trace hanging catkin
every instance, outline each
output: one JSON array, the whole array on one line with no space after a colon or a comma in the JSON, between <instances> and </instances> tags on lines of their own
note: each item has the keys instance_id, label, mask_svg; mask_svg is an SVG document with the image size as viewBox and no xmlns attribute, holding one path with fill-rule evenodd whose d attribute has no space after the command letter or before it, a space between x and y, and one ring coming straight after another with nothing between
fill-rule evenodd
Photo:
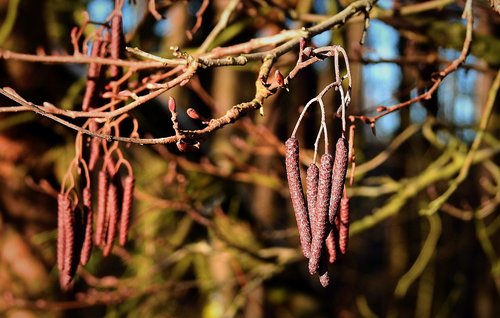
<instances>
[{"instance_id":1,"label":"hanging catkin","mask_svg":"<svg viewBox=\"0 0 500 318\"><path fill-rule=\"evenodd\" d=\"M60 280L62 287L66 287L70 282L73 276L75 269L74 265L75 231L75 226L74 213L73 209L70 207L64 209L63 213L64 231L64 260L63 269L61 273Z\"/></svg>"},{"instance_id":2,"label":"hanging catkin","mask_svg":"<svg viewBox=\"0 0 500 318\"><path fill-rule=\"evenodd\" d=\"M108 218L107 227L105 246L103 251L103 255L106 256L111 252L116 234L116 230L118 217L118 196L117 187L111 182L108 187L106 207L106 214Z\"/></svg>"},{"instance_id":3,"label":"hanging catkin","mask_svg":"<svg viewBox=\"0 0 500 318\"><path fill-rule=\"evenodd\" d=\"M350 213L349 198L345 195L341 198L340 211L340 216L339 239L339 249L343 255L346 253L348 243L349 231Z\"/></svg>"},{"instance_id":4,"label":"hanging catkin","mask_svg":"<svg viewBox=\"0 0 500 318\"><path fill-rule=\"evenodd\" d=\"M294 137L290 137L285 143L285 154L286 170L291 199L295 214L295 216L299 233L299 237L304 256L308 258L310 254L311 242L310 224L309 224L307 208L301 181L299 159L299 145L298 140Z\"/></svg>"},{"instance_id":5,"label":"hanging catkin","mask_svg":"<svg viewBox=\"0 0 500 318\"><path fill-rule=\"evenodd\" d=\"M312 233L312 239L310 256L309 261L309 271L311 275L317 272L322 250L323 243L325 239L326 226L328 221L328 211L330 199L331 187L331 177L333 165L333 158L331 154L326 153L321 156L321 161L319 173L318 194L315 210L316 214L314 229Z\"/></svg>"},{"instance_id":6,"label":"hanging catkin","mask_svg":"<svg viewBox=\"0 0 500 318\"><path fill-rule=\"evenodd\" d=\"M124 184L123 197L121 211L120 221L119 244L122 246L124 246L127 240L128 231L129 227L132 208L135 179L133 175L128 175L124 180Z\"/></svg>"},{"instance_id":7,"label":"hanging catkin","mask_svg":"<svg viewBox=\"0 0 500 318\"><path fill-rule=\"evenodd\" d=\"M96 246L101 246L103 242L105 226L106 207L109 179L106 171L104 169L99 172L98 179L98 191L97 214L96 229L94 237L94 242Z\"/></svg>"},{"instance_id":8,"label":"hanging catkin","mask_svg":"<svg viewBox=\"0 0 500 318\"><path fill-rule=\"evenodd\" d=\"M85 231L83 244L80 259L80 263L85 266L89 261L93 245L93 221L92 198L91 190L89 187L85 187L82 192L84 213L85 225Z\"/></svg>"},{"instance_id":9,"label":"hanging catkin","mask_svg":"<svg viewBox=\"0 0 500 318\"><path fill-rule=\"evenodd\" d=\"M309 220L311 229L311 233L314 233L315 221L317 215L315 210L318 192L319 169L315 163L313 163L307 168L306 179L306 192Z\"/></svg>"},{"instance_id":10,"label":"hanging catkin","mask_svg":"<svg viewBox=\"0 0 500 318\"><path fill-rule=\"evenodd\" d=\"M329 215L329 222L333 224L335 215L338 213L339 209L340 201L342 197L342 193L344 188L345 178L347 170L348 160L348 148L347 141L343 135L341 138L339 138L336 144L335 159L333 171L332 176L332 182L330 202Z\"/></svg>"},{"instance_id":11,"label":"hanging catkin","mask_svg":"<svg viewBox=\"0 0 500 318\"><path fill-rule=\"evenodd\" d=\"M58 208L57 221L58 225L57 238L57 266L60 273L62 273L64 269L64 263L65 241L65 230L64 221L65 215L70 209L70 201L68 197L63 193L59 193L57 198Z\"/></svg>"},{"instance_id":12,"label":"hanging catkin","mask_svg":"<svg viewBox=\"0 0 500 318\"><path fill-rule=\"evenodd\" d=\"M336 260L337 254L336 245L336 238L335 236L336 230L334 230L332 225L330 225L330 230L328 235L325 241L325 245L327 249L328 253L328 258L330 263L334 263Z\"/></svg>"}]
</instances>

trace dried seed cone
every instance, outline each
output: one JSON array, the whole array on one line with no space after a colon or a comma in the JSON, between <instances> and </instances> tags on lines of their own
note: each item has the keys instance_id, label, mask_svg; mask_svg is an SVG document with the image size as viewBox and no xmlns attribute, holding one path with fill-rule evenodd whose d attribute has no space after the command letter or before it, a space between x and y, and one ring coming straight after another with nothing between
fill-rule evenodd
<instances>
[{"instance_id":1,"label":"dried seed cone","mask_svg":"<svg viewBox=\"0 0 500 318\"><path fill-rule=\"evenodd\" d=\"M68 197L63 193L59 193L57 199L58 207L57 224L58 222L57 241L57 264L58 270L62 273L64 269L64 263L65 241L65 228L64 224L65 224L64 220L65 216L71 208L70 205L70 201Z\"/></svg>"},{"instance_id":2,"label":"dried seed cone","mask_svg":"<svg viewBox=\"0 0 500 318\"><path fill-rule=\"evenodd\" d=\"M321 156L321 162L319 174L318 195L315 209L316 215L314 229L312 233L311 251L309 261L309 271L311 275L317 272L322 252L323 243L326 237L326 232L328 220L328 212L330 200L331 186L331 177L333 165L333 158L331 154L326 153Z\"/></svg>"},{"instance_id":3,"label":"dried seed cone","mask_svg":"<svg viewBox=\"0 0 500 318\"><path fill-rule=\"evenodd\" d=\"M97 214L96 229L94 237L94 242L96 246L101 246L103 242L104 236L105 225L106 209L107 196L109 184L109 178L105 170L100 170L98 177L98 191Z\"/></svg>"},{"instance_id":4,"label":"dried seed cone","mask_svg":"<svg viewBox=\"0 0 500 318\"><path fill-rule=\"evenodd\" d=\"M304 256L308 258L310 253L311 239L310 224L309 224L307 208L301 181L299 159L299 145L298 140L294 137L290 137L285 143L285 152L286 170L291 199L295 214L295 216L299 233L299 237Z\"/></svg>"},{"instance_id":5,"label":"dried seed cone","mask_svg":"<svg viewBox=\"0 0 500 318\"><path fill-rule=\"evenodd\" d=\"M124 187L122 204L121 211L120 221L119 244L122 246L124 246L127 240L128 231L129 227L132 208L134 187L135 183L135 179L133 175L130 175L125 178L124 183Z\"/></svg>"},{"instance_id":6,"label":"dried seed cone","mask_svg":"<svg viewBox=\"0 0 500 318\"><path fill-rule=\"evenodd\" d=\"M92 199L91 188L84 188L82 193L83 201L84 212L85 228L83 244L80 257L80 263L85 266L89 261L93 245L93 238L92 240L93 232L93 218L92 203Z\"/></svg>"},{"instance_id":7,"label":"dried seed cone","mask_svg":"<svg viewBox=\"0 0 500 318\"><path fill-rule=\"evenodd\" d=\"M349 234L350 211L349 200L348 196L344 196L341 200L340 215L339 239L339 249L342 254L345 254L347 249Z\"/></svg>"},{"instance_id":8,"label":"dried seed cone","mask_svg":"<svg viewBox=\"0 0 500 318\"><path fill-rule=\"evenodd\" d=\"M110 182L107 194L106 214L109 218L107 229L107 235L104 249L103 254L105 256L109 255L112 249L115 237L116 237L116 232L118 217L118 192L116 186Z\"/></svg>"},{"instance_id":9,"label":"dried seed cone","mask_svg":"<svg viewBox=\"0 0 500 318\"><path fill-rule=\"evenodd\" d=\"M308 167L306 177L306 192L308 211L310 224L311 228L311 232L314 233L316 214L315 210L317 198L318 191L319 169L315 163L313 163Z\"/></svg>"},{"instance_id":10,"label":"dried seed cone","mask_svg":"<svg viewBox=\"0 0 500 318\"><path fill-rule=\"evenodd\" d=\"M328 258L330 263L334 263L336 261L337 255L336 245L335 230L331 228L327 237L325 241L325 245L327 249L328 253Z\"/></svg>"},{"instance_id":11,"label":"dried seed cone","mask_svg":"<svg viewBox=\"0 0 500 318\"><path fill-rule=\"evenodd\" d=\"M348 143L344 136L340 137L336 144L335 159L332 177L332 182L330 202L329 216L329 220L331 224L333 224L335 215L338 213L343 191L347 169L348 163Z\"/></svg>"}]
</instances>

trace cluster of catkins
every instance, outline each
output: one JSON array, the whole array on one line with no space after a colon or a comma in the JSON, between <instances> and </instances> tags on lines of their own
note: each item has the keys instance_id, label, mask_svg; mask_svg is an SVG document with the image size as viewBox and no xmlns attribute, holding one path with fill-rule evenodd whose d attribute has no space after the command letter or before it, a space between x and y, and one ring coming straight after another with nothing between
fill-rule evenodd
<instances>
[{"instance_id":1,"label":"cluster of catkins","mask_svg":"<svg viewBox=\"0 0 500 318\"><path fill-rule=\"evenodd\" d=\"M135 180L130 163L126 160L116 144L108 148L107 142L97 137L89 138L87 143L80 142L83 137L79 135L80 143L77 142L77 154L69 167L67 176L71 181L69 187L65 188L65 180L57 199L58 203L57 266L60 273L60 284L63 289L69 289L79 264L86 265L89 260L93 246L101 248L104 256L108 255L112 250L117 234L120 245L125 245L130 221ZM112 64L108 70L102 65L91 63L88 70L86 87L82 105L82 111L93 111L104 98L114 98L123 84L103 86L107 75L111 82L119 80L122 75L122 69ZM117 59L122 58L124 47L121 13L116 9L111 19L111 32L105 33L104 39L99 36L93 41L91 57L111 57ZM89 119L87 124L90 131L118 129L119 124L105 123L103 127L94 119ZM84 176L83 189L79 191L73 178L73 172L76 167L79 175ZM122 178L120 171L120 167L126 167L126 176ZM97 194L97 203L93 204L92 193ZM74 28L72 35L79 33ZM91 181L97 177L96 183ZM105 88L111 91L104 92Z\"/></svg>"},{"instance_id":2,"label":"cluster of catkins","mask_svg":"<svg viewBox=\"0 0 500 318\"><path fill-rule=\"evenodd\" d=\"M330 278L328 271L328 263L334 263L337 257L337 250L343 254L346 252L348 237L349 215L349 201L344 190L345 178L347 169L349 152L348 141L343 134L337 141L335 149L335 158L328 152L321 156L320 168L314 162L308 167L306 175L306 194L304 194L300 173L299 150L299 142L293 135L285 143L286 170L291 198L299 233L300 243L305 257L309 259L309 271L311 275L318 273L321 285L325 287L329 284Z\"/></svg>"}]
</instances>

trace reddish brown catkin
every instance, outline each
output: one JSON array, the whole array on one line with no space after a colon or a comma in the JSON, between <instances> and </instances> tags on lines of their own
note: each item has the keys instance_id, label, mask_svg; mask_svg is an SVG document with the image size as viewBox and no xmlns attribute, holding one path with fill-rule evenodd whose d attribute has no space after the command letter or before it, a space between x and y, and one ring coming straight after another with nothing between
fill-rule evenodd
<instances>
[{"instance_id":1,"label":"reddish brown catkin","mask_svg":"<svg viewBox=\"0 0 500 318\"><path fill-rule=\"evenodd\" d=\"M331 226L329 233L325 241L325 245L327 249L330 263L334 263L336 260L337 256L336 243L336 239L335 234L336 230L333 229L333 226Z\"/></svg>"},{"instance_id":2,"label":"reddish brown catkin","mask_svg":"<svg viewBox=\"0 0 500 318\"><path fill-rule=\"evenodd\" d=\"M315 208L317 199L318 187L319 169L315 163L313 163L307 168L306 179L306 193L308 210L310 226L311 228L311 232L314 233L316 214Z\"/></svg>"},{"instance_id":3,"label":"reddish brown catkin","mask_svg":"<svg viewBox=\"0 0 500 318\"><path fill-rule=\"evenodd\" d=\"M120 221L119 244L122 246L124 246L127 240L128 231L129 227L133 201L133 195L134 189L135 179L133 175L128 175L124 180L124 184L123 197L121 211Z\"/></svg>"},{"instance_id":4,"label":"reddish brown catkin","mask_svg":"<svg viewBox=\"0 0 500 318\"><path fill-rule=\"evenodd\" d=\"M91 190L89 187L85 187L82 192L84 212L85 224L85 231L83 244L80 257L80 263L85 266L89 261L93 245L93 221L92 198Z\"/></svg>"},{"instance_id":5,"label":"reddish brown catkin","mask_svg":"<svg viewBox=\"0 0 500 318\"><path fill-rule=\"evenodd\" d=\"M58 207L57 224L58 222L57 241L57 267L61 274L64 270L64 263L65 241L65 228L64 223L65 215L70 208L70 201L68 197L63 193L59 193L57 199Z\"/></svg>"},{"instance_id":6,"label":"reddish brown catkin","mask_svg":"<svg viewBox=\"0 0 500 318\"><path fill-rule=\"evenodd\" d=\"M98 179L98 195L97 210L97 214L96 229L94 237L94 242L96 246L101 246L103 242L105 221L106 207L107 196L109 184L109 179L106 171L104 169L99 172Z\"/></svg>"},{"instance_id":7,"label":"reddish brown catkin","mask_svg":"<svg viewBox=\"0 0 500 318\"><path fill-rule=\"evenodd\" d=\"M69 208L64 210L63 218L64 226L64 266L61 276L60 282L62 287L66 287L71 281L74 273L74 263L75 226L74 213L73 209Z\"/></svg>"},{"instance_id":8,"label":"reddish brown catkin","mask_svg":"<svg viewBox=\"0 0 500 318\"><path fill-rule=\"evenodd\" d=\"M312 233L312 239L310 256L309 261L309 271L311 275L317 272L322 252L323 243L327 234L326 231L328 220L328 212L330 199L331 185L331 177L333 165L333 158L331 154L326 153L321 156L321 163L319 172L318 195L315 210L316 215L314 229Z\"/></svg>"},{"instance_id":9,"label":"reddish brown catkin","mask_svg":"<svg viewBox=\"0 0 500 318\"><path fill-rule=\"evenodd\" d=\"M307 209L301 181L299 159L299 145L298 140L294 137L290 137L285 143L285 156L286 170L291 199L294 210L296 220L299 233L299 237L304 256L309 258L311 245L311 235Z\"/></svg>"},{"instance_id":10,"label":"reddish brown catkin","mask_svg":"<svg viewBox=\"0 0 500 318\"><path fill-rule=\"evenodd\" d=\"M327 287L329 285L330 281L330 277L328 269L328 255L327 251L323 249L318 270L319 280L321 284L323 287Z\"/></svg>"},{"instance_id":11,"label":"reddish brown catkin","mask_svg":"<svg viewBox=\"0 0 500 318\"><path fill-rule=\"evenodd\" d=\"M88 70L87 75L86 87L82 103L82 111L88 111L91 106L96 106L96 101L98 94L97 88L99 80L100 74L100 65L96 63L90 63ZM100 53L102 41L98 39L93 42L92 46L91 57L98 57Z\"/></svg>"},{"instance_id":12,"label":"reddish brown catkin","mask_svg":"<svg viewBox=\"0 0 500 318\"><path fill-rule=\"evenodd\" d=\"M107 227L107 235L104 249L103 254L105 256L109 255L112 249L115 237L116 237L116 232L118 216L119 211L118 210L118 192L116 186L110 182L107 194L106 214L108 215L109 221Z\"/></svg>"},{"instance_id":13,"label":"reddish brown catkin","mask_svg":"<svg viewBox=\"0 0 500 318\"><path fill-rule=\"evenodd\" d=\"M116 11L113 16L111 20L111 43L110 52L111 58L116 59L120 59L123 57L124 49L124 40L122 24L122 16L120 12ZM117 80L122 74L122 68L116 65L110 65L109 69L110 71L110 76L112 80Z\"/></svg>"},{"instance_id":14,"label":"reddish brown catkin","mask_svg":"<svg viewBox=\"0 0 500 318\"><path fill-rule=\"evenodd\" d=\"M332 176L332 183L330 200L329 217L329 222L333 224L335 215L338 213L339 209L340 201L342 197L342 193L344 188L345 178L347 170L348 160L348 148L347 141L343 135L341 138L339 138L336 144L335 159L333 171Z\"/></svg>"},{"instance_id":15,"label":"reddish brown catkin","mask_svg":"<svg viewBox=\"0 0 500 318\"><path fill-rule=\"evenodd\" d=\"M342 254L346 253L348 243L349 231L350 213L349 198L345 195L341 198L340 211L340 217L339 240L339 249Z\"/></svg>"}]
</instances>

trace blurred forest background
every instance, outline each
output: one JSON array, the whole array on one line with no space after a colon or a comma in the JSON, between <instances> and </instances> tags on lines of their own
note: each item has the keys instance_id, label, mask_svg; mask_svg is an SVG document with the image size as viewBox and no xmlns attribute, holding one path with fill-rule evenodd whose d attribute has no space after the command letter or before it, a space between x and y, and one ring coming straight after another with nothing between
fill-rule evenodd
<instances>
[{"instance_id":1,"label":"blurred forest background","mask_svg":"<svg viewBox=\"0 0 500 318\"><path fill-rule=\"evenodd\" d=\"M340 45L349 53L353 83L352 102L347 114L354 116L356 165L353 185L347 187L351 202L351 233L348 252L331 267L332 283L325 289L307 271L307 261L301 254L285 176L283 143L291 133L303 105L333 80L333 64L325 60L300 71L286 89L280 88L264 101L264 117L255 109L226 126L202 137L200 150L182 153L174 143L154 145L119 144L134 170L136 183L129 239L125 247L116 246L107 258L95 248L88 265L79 267L72 290L60 290L56 262L57 197L63 177L75 154L75 131L31 111L11 112L7 108L19 105L2 96L0 119L0 316L9 317L500 317L500 118L499 114L500 18L498 1L473 1L469 11L475 17L468 59L445 77L433 94L374 121L375 131L364 121L392 106L424 94L466 45L467 24L462 15L471 2L442 0L424 1L375 1L364 45L359 45L365 25L363 11L308 40L311 46ZM147 6L155 1L125 1L123 11L126 44L161 57L174 58L173 45L190 54L212 51L290 30L313 26L335 15L352 2L345 0L214 0L156 1L156 10L166 18L158 21ZM54 55L73 55L71 28L82 25L87 10L91 21L104 23L114 7L114 1L0 0L0 87L9 86L25 99L41 106L45 101L65 110L80 110L85 89L88 63L35 63L5 52ZM137 119L141 138L174 136L167 103L169 95L175 98L181 128L202 129L204 124L185 115L190 106L205 118L218 118L235 105L254 99L261 61L250 61L244 65L199 68L189 82L173 88L128 113ZM310 163L320 112L312 111L299 131L304 168ZM274 61L271 76L277 68L285 77L297 62L298 44ZM129 78L128 88L133 91L147 75L166 73L163 68L139 70ZM330 92L325 97L330 126L338 127L339 119L333 119L339 97ZM88 24L81 38L89 37L100 25ZM136 60L141 58L128 52L122 59ZM253 52L270 50L273 45L257 48ZM70 121L80 126L85 122L79 118Z\"/></svg>"}]
</instances>

